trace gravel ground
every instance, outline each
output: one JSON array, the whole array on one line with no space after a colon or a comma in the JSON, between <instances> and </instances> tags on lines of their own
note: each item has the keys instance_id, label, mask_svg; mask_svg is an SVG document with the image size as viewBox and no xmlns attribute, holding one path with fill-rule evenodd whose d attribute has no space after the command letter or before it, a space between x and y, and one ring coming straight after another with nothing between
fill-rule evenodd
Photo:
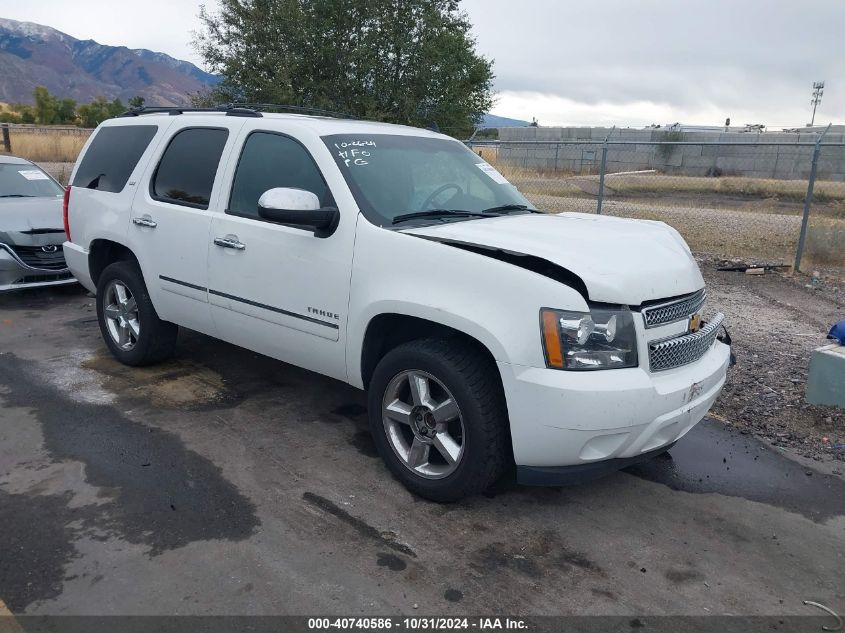
<instances>
[{"instance_id":1,"label":"gravel ground","mask_svg":"<svg viewBox=\"0 0 845 633\"><path fill-rule=\"evenodd\" d=\"M700 262L708 287L708 310L721 310L726 314L738 364L730 371L728 382L714 409L716 417L747 434L751 434L777 447L787 448L801 456L819 461L845 462L845 411L834 407L808 405L804 399L810 356L814 349L830 342L824 337L832 324L845 316L845 290L841 278L824 277L817 287L807 288L808 278L803 276L789 277L775 273L757 276L736 272L717 271L719 260L703 257Z\"/></svg>"}]
</instances>

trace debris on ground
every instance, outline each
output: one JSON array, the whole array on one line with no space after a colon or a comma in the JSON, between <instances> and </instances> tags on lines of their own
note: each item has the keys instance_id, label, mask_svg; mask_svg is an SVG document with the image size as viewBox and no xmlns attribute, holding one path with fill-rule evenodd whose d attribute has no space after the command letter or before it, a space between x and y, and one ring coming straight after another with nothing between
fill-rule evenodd
<instances>
[{"instance_id":1,"label":"debris on ground","mask_svg":"<svg viewBox=\"0 0 845 633\"><path fill-rule=\"evenodd\" d=\"M843 627L843 619L828 607L815 601L803 600L803 604L806 605L814 606L832 615L837 621L837 626L833 627L830 627L826 625L822 626L823 631L833 632L840 631Z\"/></svg>"},{"instance_id":2,"label":"debris on ground","mask_svg":"<svg viewBox=\"0 0 845 633\"><path fill-rule=\"evenodd\" d=\"M750 275L760 275L769 272L785 272L790 270L791 266L780 263L776 263L764 262L756 260L744 260L741 258L734 258L727 260L720 260L716 265L716 270L724 272L743 272Z\"/></svg>"},{"instance_id":3,"label":"debris on ground","mask_svg":"<svg viewBox=\"0 0 845 633\"><path fill-rule=\"evenodd\" d=\"M727 382L713 409L714 416L745 434L762 440L777 449L785 450L815 461L845 462L845 451L836 447L845 445L845 411L829 406L807 404L804 398L811 356L814 350L825 343L830 324L845 315L845 298L838 276L826 275L824 284L814 291L804 288L808 276L798 274L793 277L777 274L751 277L720 270L726 263L725 259L700 257L699 262L708 288L708 300L704 310L718 310L726 313L726 324L732 338L732 348L737 356L737 364L729 370ZM740 265L728 259L727 264Z\"/></svg>"}]
</instances>

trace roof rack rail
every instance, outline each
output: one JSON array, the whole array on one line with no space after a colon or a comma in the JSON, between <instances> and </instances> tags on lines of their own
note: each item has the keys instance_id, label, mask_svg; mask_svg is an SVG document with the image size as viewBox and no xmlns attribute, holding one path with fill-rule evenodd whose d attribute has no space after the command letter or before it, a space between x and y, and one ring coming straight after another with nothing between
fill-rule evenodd
<instances>
[{"instance_id":1,"label":"roof rack rail","mask_svg":"<svg viewBox=\"0 0 845 633\"><path fill-rule=\"evenodd\" d=\"M263 115L257 110L232 104L226 104L208 108L198 107L160 106L144 106L136 108L131 108L117 117L131 117L148 114L159 114L180 115L186 112L203 112L214 113L223 112L227 116L254 117L262 117Z\"/></svg>"},{"instance_id":2,"label":"roof rack rail","mask_svg":"<svg viewBox=\"0 0 845 633\"><path fill-rule=\"evenodd\" d=\"M341 118L357 120L359 118L352 114L305 106L285 104L263 103L231 103L230 106L234 108L243 108L255 111L285 111L309 115L323 116L335 118Z\"/></svg>"}]
</instances>

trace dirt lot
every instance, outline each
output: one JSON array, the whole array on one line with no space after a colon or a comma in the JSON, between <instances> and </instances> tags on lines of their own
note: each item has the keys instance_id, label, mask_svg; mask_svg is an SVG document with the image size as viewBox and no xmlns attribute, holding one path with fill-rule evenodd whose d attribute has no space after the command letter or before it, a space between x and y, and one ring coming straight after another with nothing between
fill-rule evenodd
<instances>
[{"instance_id":1,"label":"dirt lot","mask_svg":"<svg viewBox=\"0 0 845 633\"><path fill-rule=\"evenodd\" d=\"M817 443L818 435L842 424L841 414L801 407L797 380L806 370L805 352L823 340L821 330L835 304L778 280L707 271L713 306L722 305L732 320L739 361L716 413L732 423L705 420L664 457L593 483L571 488L531 489L505 481L489 494L446 507L416 499L390 477L372 448L362 394L348 386L186 331L180 337L177 358L157 367L131 370L110 359L101 341L90 297L77 288L0 296L0 600L16 613L37 614L569 614L818 614L801 602L809 598L844 612L845 479L830 472L840 463ZM805 438L827 461L792 461L793 438L777 436L780 428ZM772 451L756 434L788 445Z\"/></svg>"},{"instance_id":2,"label":"dirt lot","mask_svg":"<svg viewBox=\"0 0 845 633\"><path fill-rule=\"evenodd\" d=\"M845 291L839 277L827 277L815 288L806 288L811 279L802 275L792 277L775 274L758 276L735 272L718 272L719 259L703 258L700 263L707 279L710 309L718 308L726 313L738 361L713 412L718 418L779 448L787 448L807 458L841 464L837 470L845 471L845 411L832 407L812 406L803 401L811 351L826 343L825 335L833 323L845 317Z\"/></svg>"}]
</instances>

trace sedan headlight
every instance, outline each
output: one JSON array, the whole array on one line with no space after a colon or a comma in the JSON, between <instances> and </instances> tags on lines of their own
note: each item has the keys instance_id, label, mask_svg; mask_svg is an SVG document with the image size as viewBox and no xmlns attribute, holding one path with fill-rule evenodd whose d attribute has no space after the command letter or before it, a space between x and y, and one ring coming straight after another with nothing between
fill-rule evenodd
<instances>
[{"instance_id":1,"label":"sedan headlight","mask_svg":"<svg viewBox=\"0 0 845 633\"><path fill-rule=\"evenodd\" d=\"M594 370L633 367L637 366L637 341L633 317L630 309L622 307L610 309L594 308L588 313L544 308L541 312L541 328L547 367L566 370Z\"/></svg>"}]
</instances>

